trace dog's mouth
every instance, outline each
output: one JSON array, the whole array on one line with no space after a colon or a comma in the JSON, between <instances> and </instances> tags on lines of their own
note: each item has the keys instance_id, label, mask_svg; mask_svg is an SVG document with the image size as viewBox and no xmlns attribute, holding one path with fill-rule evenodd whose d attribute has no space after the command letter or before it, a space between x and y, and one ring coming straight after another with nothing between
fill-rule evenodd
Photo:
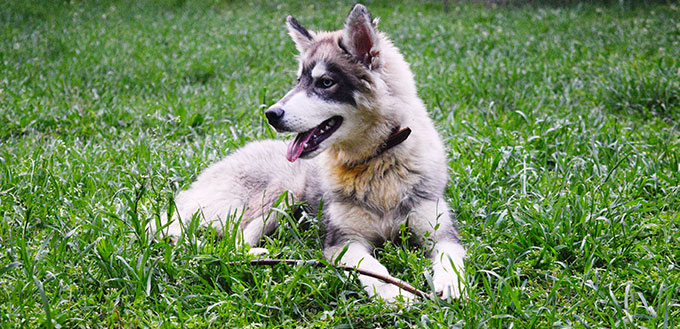
<instances>
[{"instance_id":1,"label":"dog's mouth","mask_svg":"<svg viewBox=\"0 0 680 329\"><path fill-rule=\"evenodd\" d=\"M341 116L336 116L324 121L313 129L298 134L294 140L289 145L287 151L287 159L291 162L293 162L300 157L303 157L317 150L320 144L334 133L340 126L343 120Z\"/></svg>"}]
</instances>

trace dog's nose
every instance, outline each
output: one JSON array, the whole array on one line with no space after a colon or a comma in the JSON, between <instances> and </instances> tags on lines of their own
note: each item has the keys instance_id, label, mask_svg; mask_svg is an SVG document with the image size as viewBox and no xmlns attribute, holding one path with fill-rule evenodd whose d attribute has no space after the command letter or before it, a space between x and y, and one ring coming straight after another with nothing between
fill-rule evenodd
<instances>
[{"instance_id":1,"label":"dog's nose","mask_svg":"<svg viewBox=\"0 0 680 329\"><path fill-rule=\"evenodd\" d=\"M269 123L271 125L276 128L279 126L279 123L284 114L284 109L278 106L274 106L269 108L269 109L265 111L265 116L266 116Z\"/></svg>"}]
</instances>

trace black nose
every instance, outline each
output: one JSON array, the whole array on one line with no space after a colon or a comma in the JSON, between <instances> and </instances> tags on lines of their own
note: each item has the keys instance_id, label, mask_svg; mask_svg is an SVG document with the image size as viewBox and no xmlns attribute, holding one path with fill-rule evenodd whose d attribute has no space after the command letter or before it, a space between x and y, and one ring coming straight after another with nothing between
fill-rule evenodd
<instances>
[{"instance_id":1,"label":"black nose","mask_svg":"<svg viewBox=\"0 0 680 329\"><path fill-rule=\"evenodd\" d=\"M280 121L284 114L284 110L280 107L278 106L274 106L265 111L265 116L266 116L269 123L271 125L275 128L279 128L280 124Z\"/></svg>"}]
</instances>

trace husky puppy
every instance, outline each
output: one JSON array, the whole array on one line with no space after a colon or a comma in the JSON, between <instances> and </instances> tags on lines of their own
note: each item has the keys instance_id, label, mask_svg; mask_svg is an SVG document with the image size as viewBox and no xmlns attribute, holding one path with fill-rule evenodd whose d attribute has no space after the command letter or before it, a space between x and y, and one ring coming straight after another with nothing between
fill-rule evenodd
<instances>
[{"instance_id":1,"label":"husky puppy","mask_svg":"<svg viewBox=\"0 0 680 329\"><path fill-rule=\"evenodd\" d=\"M406 224L420 242L432 255L434 291L443 298L457 298L464 287L464 248L460 242L444 197L448 176L444 146L417 92L412 73L400 52L384 34L377 30L377 22L363 5L357 4L352 9L342 30L331 32L311 32L291 16L287 16L287 27L299 53L298 84L264 113L268 121L278 132L293 132L298 134L288 145L281 141L263 141L250 143L205 170L190 187L176 196L177 217L162 227L167 234L181 235L180 221L191 219L193 214L200 213L204 224L216 223L235 214L243 219L237 227L223 227L238 230L243 242L255 247L263 236L277 227L277 219L268 215L272 206L285 190L296 200L305 200L313 214L323 199L322 217L325 228L324 254L328 259L389 276L388 270L372 256L373 246L398 237L401 224ZM400 298L413 299L414 295L372 277L360 275L360 280L368 294L390 301ZM261 248L252 248L253 253L267 252Z\"/></svg>"}]
</instances>

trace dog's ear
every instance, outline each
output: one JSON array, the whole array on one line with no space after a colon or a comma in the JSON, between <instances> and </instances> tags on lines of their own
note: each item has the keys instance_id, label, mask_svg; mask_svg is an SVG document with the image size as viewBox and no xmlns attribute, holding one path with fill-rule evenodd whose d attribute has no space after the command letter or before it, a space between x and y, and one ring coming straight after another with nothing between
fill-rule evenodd
<instances>
[{"instance_id":1,"label":"dog's ear","mask_svg":"<svg viewBox=\"0 0 680 329\"><path fill-rule=\"evenodd\" d=\"M288 15L286 20L286 24L289 31L289 34L295 43L298 50L301 53L305 52L308 49L312 42L314 37L312 33L305 28L292 16Z\"/></svg>"},{"instance_id":2,"label":"dog's ear","mask_svg":"<svg viewBox=\"0 0 680 329\"><path fill-rule=\"evenodd\" d=\"M360 62L370 69L377 67L379 54L378 45L379 40L377 28L378 19L372 20L371 15L366 7L360 4L356 4L347 18L343 32L343 42L348 52L356 58Z\"/></svg>"}]
</instances>

